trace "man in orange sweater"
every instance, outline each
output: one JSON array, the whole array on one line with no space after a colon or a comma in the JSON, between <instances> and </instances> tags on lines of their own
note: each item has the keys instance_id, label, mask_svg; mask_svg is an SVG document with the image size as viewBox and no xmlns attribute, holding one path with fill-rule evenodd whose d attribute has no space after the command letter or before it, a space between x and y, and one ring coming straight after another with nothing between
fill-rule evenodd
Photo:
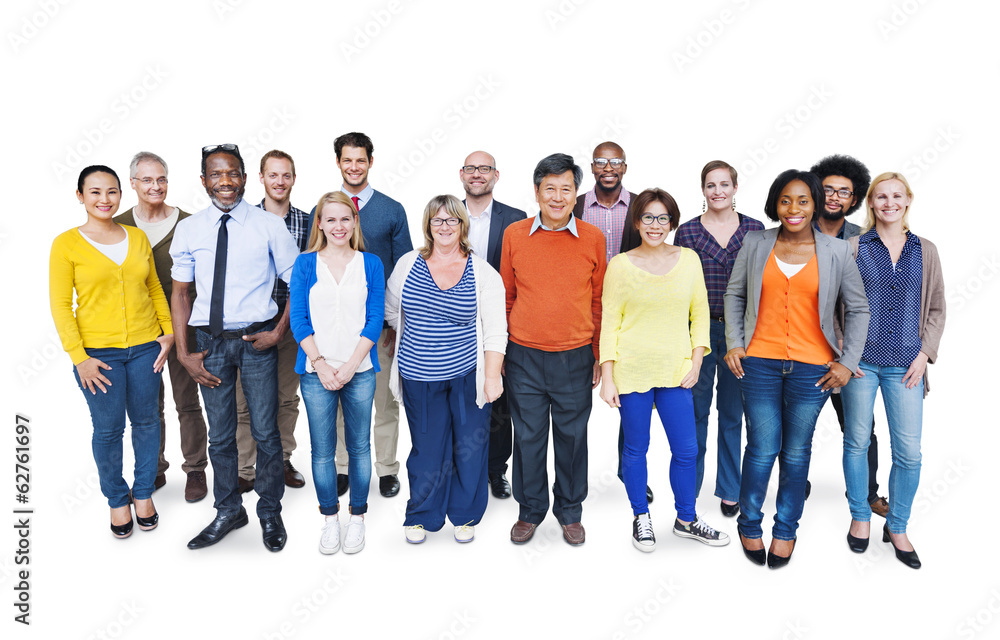
<instances>
[{"instance_id":1,"label":"man in orange sweater","mask_svg":"<svg viewBox=\"0 0 1000 640\"><path fill-rule=\"evenodd\" d=\"M585 543L581 506L588 492L587 425L592 407L592 390L600 381L600 369L596 363L600 333L602 284L606 267L605 237L598 228L572 216L583 172L567 154L553 154L540 161L533 172L539 215L510 225L504 233L500 271L505 285L509 338L505 366L514 431L513 468L513 494L520 506L519 518L511 530L511 541L519 545L528 541L549 510L547 454L551 415L556 474L552 512L562 526L565 541L575 546Z\"/></svg>"}]
</instances>

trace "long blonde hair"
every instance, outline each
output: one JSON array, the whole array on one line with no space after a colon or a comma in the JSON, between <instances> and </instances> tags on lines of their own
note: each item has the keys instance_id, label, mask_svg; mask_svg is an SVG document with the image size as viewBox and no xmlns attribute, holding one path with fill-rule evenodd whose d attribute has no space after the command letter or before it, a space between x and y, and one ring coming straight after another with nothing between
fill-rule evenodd
<instances>
[{"instance_id":1,"label":"long blonde hair","mask_svg":"<svg viewBox=\"0 0 1000 640\"><path fill-rule=\"evenodd\" d=\"M862 226L862 233L866 233L875 226L876 219L872 205L871 200L874 190L879 183L891 180L898 180L903 184L910 202L904 211L902 218L902 227L904 231L909 230L908 221L909 209L914 196L910 186L903 174L896 172L886 172L880 174L873 179L865 196L866 215L864 223Z\"/></svg>"},{"instance_id":2,"label":"long blonde hair","mask_svg":"<svg viewBox=\"0 0 1000 640\"><path fill-rule=\"evenodd\" d=\"M425 208L422 225L424 240L424 246L419 250L419 254L425 259L429 258L433 250L433 239L430 221L443 206L448 215L460 219L459 229L460 233L459 237L460 249L465 258L473 251L468 237L470 222L465 205L457 197L450 195L440 195L431 199Z\"/></svg>"},{"instance_id":3,"label":"long blonde hair","mask_svg":"<svg viewBox=\"0 0 1000 640\"><path fill-rule=\"evenodd\" d=\"M341 204L346 206L354 213L355 225L349 245L353 250L364 251L364 244L358 212L351 198L341 191L325 193L319 200L315 208L314 219L310 232L306 252L317 252L327 247L327 238L319 227L322 216L322 209L328 204Z\"/></svg>"}]
</instances>

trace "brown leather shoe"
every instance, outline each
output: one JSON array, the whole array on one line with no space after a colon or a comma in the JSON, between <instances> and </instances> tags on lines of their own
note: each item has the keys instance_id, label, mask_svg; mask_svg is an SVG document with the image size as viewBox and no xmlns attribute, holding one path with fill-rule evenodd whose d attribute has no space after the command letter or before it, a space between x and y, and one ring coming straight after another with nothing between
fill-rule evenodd
<instances>
[{"instance_id":1,"label":"brown leather shoe","mask_svg":"<svg viewBox=\"0 0 1000 640\"><path fill-rule=\"evenodd\" d=\"M537 525L522 520L518 520L512 528L510 535L511 541L515 544L523 544L531 539L536 529Z\"/></svg>"},{"instance_id":2,"label":"brown leather shoe","mask_svg":"<svg viewBox=\"0 0 1000 640\"><path fill-rule=\"evenodd\" d=\"M305 484L304 477L295 469L289 459L284 462L284 481L286 486L293 488L302 488Z\"/></svg>"},{"instance_id":3,"label":"brown leather shoe","mask_svg":"<svg viewBox=\"0 0 1000 640\"><path fill-rule=\"evenodd\" d=\"M154 491L162 487L166 484L166 480L165 473L159 473L155 476L154 483Z\"/></svg>"},{"instance_id":4,"label":"brown leather shoe","mask_svg":"<svg viewBox=\"0 0 1000 640\"><path fill-rule=\"evenodd\" d=\"M247 493L254 490L254 479L247 480L239 476L238 481L238 488L241 493Z\"/></svg>"},{"instance_id":5,"label":"brown leather shoe","mask_svg":"<svg viewBox=\"0 0 1000 640\"><path fill-rule=\"evenodd\" d=\"M583 525L579 522L562 525L564 539L569 544L573 546L579 546L585 543L585 531Z\"/></svg>"},{"instance_id":6,"label":"brown leather shoe","mask_svg":"<svg viewBox=\"0 0 1000 640\"><path fill-rule=\"evenodd\" d=\"M889 513L889 505L887 499L880 496L870 504L871 509L874 514L886 518Z\"/></svg>"},{"instance_id":7,"label":"brown leather shoe","mask_svg":"<svg viewBox=\"0 0 1000 640\"><path fill-rule=\"evenodd\" d=\"M202 500L207 494L207 486L206 475L204 471L192 471L187 474L187 479L185 489L185 500L190 503L196 502Z\"/></svg>"}]
</instances>

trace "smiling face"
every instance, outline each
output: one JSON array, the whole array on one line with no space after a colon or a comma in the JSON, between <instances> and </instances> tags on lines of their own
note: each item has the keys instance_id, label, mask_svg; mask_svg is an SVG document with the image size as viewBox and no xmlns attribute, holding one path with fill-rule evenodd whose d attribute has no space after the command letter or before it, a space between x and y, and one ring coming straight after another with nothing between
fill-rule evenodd
<instances>
[{"instance_id":1,"label":"smiling face","mask_svg":"<svg viewBox=\"0 0 1000 640\"><path fill-rule=\"evenodd\" d=\"M495 169L495 159L487 153L478 151L471 154L466 158L463 166L490 166L494 168L486 174L482 174L478 170L473 173L469 174L460 169L460 176L465 192L472 196L480 196L492 193L495 184L499 177L499 172Z\"/></svg>"},{"instance_id":2,"label":"smiling face","mask_svg":"<svg viewBox=\"0 0 1000 640\"><path fill-rule=\"evenodd\" d=\"M344 146L338 159L343 181L350 191L355 194L360 193L368 184L368 173L373 162L368 156L366 149L362 147Z\"/></svg>"},{"instance_id":3,"label":"smiling face","mask_svg":"<svg viewBox=\"0 0 1000 640\"><path fill-rule=\"evenodd\" d=\"M715 212L722 212L733 208L733 197L737 190L737 186L733 181L730 171L724 167L710 171L706 176L703 191L707 204L707 208Z\"/></svg>"},{"instance_id":4,"label":"smiling face","mask_svg":"<svg viewBox=\"0 0 1000 640\"><path fill-rule=\"evenodd\" d=\"M84 182L83 191L77 191L78 200L85 206L88 216L102 221L111 219L119 208L121 197L121 191L117 180L113 175L98 171L87 176Z\"/></svg>"},{"instance_id":5,"label":"smiling face","mask_svg":"<svg viewBox=\"0 0 1000 640\"><path fill-rule=\"evenodd\" d=\"M205 175L202 176L202 183L213 204L222 211L228 212L236 206L244 195L246 175L241 172L239 162L236 157L228 153L218 152L210 155L206 158Z\"/></svg>"},{"instance_id":6,"label":"smiling face","mask_svg":"<svg viewBox=\"0 0 1000 640\"><path fill-rule=\"evenodd\" d=\"M272 200L278 203L284 203L289 199L292 188L295 182L295 178L291 162L285 158L271 157L266 160L264 170L260 175L260 180L263 185L267 196Z\"/></svg>"},{"instance_id":7,"label":"smiling face","mask_svg":"<svg viewBox=\"0 0 1000 640\"><path fill-rule=\"evenodd\" d=\"M776 212L783 229L790 232L800 232L804 229L808 229L812 219L815 207L809 186L801 180L791 180L782 190L777 200Z\"/></svg>"},{"instance_id":8,"label":"smiling face","mask_svg":"<svg viewBox=\"0 0 1000 640\"><path fill-rule=\"evenodd\" d=\"M608 146L600 146L594 152L593 159L622 160L621 164L616 168L609 162L603 167L598 167L596 163L592 162L591 168L594 176L597 188L608 193L612 193L621 186L621 181L627 170L624 154L619 149Z\"/></svg>"},{"instance_id":9,"label":"smiling face","mask_svg":"<svg viewBox=\"0 0 1000 640\"><path fill-rule=\"evenodd\" d=\"M853 194L845 198L841 197L838 192L842 190L850 191L854 191L853 181L843 176L835 175L830 175L822 180L824 190L832 189L833 193L825 196L825 205L820 212L821 216L825 219L835 221L843 219L846 215L847 211L855 204L857 198L857 194Z\"/></svg>"},{"instance_id":10,"label":"smiling face","mask_svg":"<svg viewBox=\"0 0 1000 640\"><path fill-rule=\"evenodd\" d=\"M541 222L550 229L556 229L564 227L568 223L576 201L576 188L572 171L568 170L561 174L549 174L543 177L536 191L536 201L540 207Z\"/></svg>"},{"instance_id":11,"label":"smiling face","mask_svg":"<svg viewBox=\"0 0 1000 640\"><path fill-rule=\"evenodd\" d=\"M886 224L905 223L905 215L912 198L908 195L906 187L899 179L889 179L879 183L872 189L869 202L877 221Z\"/></svg>"},{"instance_id":12,"label":"smiling face","mask_svg":"<svg viewBox=\"0 0 1000 640\"><path fill-rule=\"evenodd\" d=\"M350 206L334 202L325 204L320 213L318 227L323 233L327 240L328 244L338 247L349 246L357 223L356 214Z\"/></svg>"},{"instance_id":13,"label":"smiling face","mask_svg":"<svg viewBox=\"0 0 1000 640\"><path fill-rule=\"evenodd\" d=\"M452 225L445 222L437 226L431 221L430 228L435 250L449 250L455 247L460 241L461 229L461 223ZM445 221L452 220L461 220L449 214L444 206L441 206L431 220L437 219Z\"/></svg>"},{"instance_id":14,"label":"smiling face","mask_svg":"<svg viewBox=\"0 0 1000 640\"><path fill-rule=\"evenodd\" d=\"M669 213L667 208L661 201L654 200L645 206L640 214L640 220L638 230L643 244L650 248L654 248L658 247L666 241L667 236L672 230L670 223L663 224L657 219L661 216L667 216L669 219ZM643 222L641 218L648 215L652 215L653 219L649 225Z\"/></svg>"},{"instance_id":15,"label":"smiling face","mask_svg":"<svg viewBox=\"0 0 1000 640\"><path fill-rule=\"evenodd\" d=\"M167 178L166 171L160 163L154 160L143 160L137 164L135 177L131 178L130 182L132 187L136 192L138 200L149 208L154 208L159 206L165 201L167 193Z\"/></svg>"}]
</instances>

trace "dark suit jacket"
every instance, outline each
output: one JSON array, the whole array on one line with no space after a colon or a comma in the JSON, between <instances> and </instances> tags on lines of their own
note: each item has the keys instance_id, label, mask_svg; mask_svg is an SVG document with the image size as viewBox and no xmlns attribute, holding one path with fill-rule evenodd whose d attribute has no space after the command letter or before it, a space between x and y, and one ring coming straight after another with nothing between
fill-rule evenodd
<instances>
[{"instance_id":1,"label":"dark suit jacket","mask_svg":"<svg viewBox=\"0 0 1000 640\"><path fill-rule=\"evenodd\" d=\"M619 249L619 253L623 253L641 245L641 237L638 232L631 223L633 207L636 198L636 194L629 192L630 196L629 205L622 232L622 241ZM585 199L588 192L577 197L577 202L573 212L576 217L582 219Z\"/></svg>"},{"instance_id":2,"label":"dark suit jacket","mask_svg":"<svg viewBox=\"0 0 1000 640\"><path fill-rule=\"evenodd\" d=\"M504 204L494 199L493 201L490 222L488 247L486 256L482 256L498 273L500 268L501 249L504 232L509 225L516 221L525 219L527 215L524 211ZM465 199L462 204L466 204Z\"/></svg>"}]
</instances>

